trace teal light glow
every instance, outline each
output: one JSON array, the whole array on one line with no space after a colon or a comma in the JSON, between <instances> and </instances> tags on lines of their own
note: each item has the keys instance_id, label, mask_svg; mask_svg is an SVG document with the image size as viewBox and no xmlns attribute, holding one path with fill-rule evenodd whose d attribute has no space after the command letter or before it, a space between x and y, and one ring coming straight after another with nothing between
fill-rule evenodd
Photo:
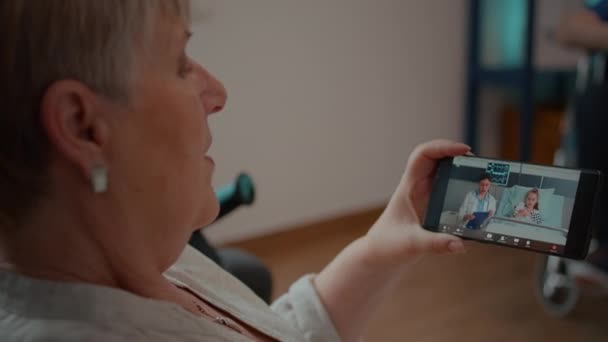
<instances>
[{"instance_id":1,"label":"teal light glow","mask_svg":"<svg viewBox=\"0 0 608 342\"><path fill-rule=\"evenodd\" d=\"M599 4L602 0L585 0L585 5L590 6L588 7L593 7Z\"/></svg>"},{"instance_id":2,"label":"teal light glow","mask_svg":"<svg viewBox=\"0 0 608 342\"><path fill-rule=\"evenodd\" d=\"M524 53L524 39L526 26L527 8L527 0L485 0L481 2L481 26L482 34L481 39L482 47L482 62L485 67L519 67L523 63Z\"/></svg>"}]
</instances>

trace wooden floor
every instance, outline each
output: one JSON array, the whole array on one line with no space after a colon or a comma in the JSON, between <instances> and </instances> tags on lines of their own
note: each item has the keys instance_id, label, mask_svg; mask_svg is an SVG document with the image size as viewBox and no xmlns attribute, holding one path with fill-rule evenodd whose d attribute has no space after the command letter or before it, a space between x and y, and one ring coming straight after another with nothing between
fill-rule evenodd
<instances>
[{"instance_id":1,"label":"wooden floor","mask_svg":"<svg viewBox=\"0 0 608 342\"><path fill-rule=\"evenodd\" d=\"M532 341L608 341L608 297L584 295L573 314L569 318L556 319L545 314L535 296L535 266L540 256L536 254L478 244L470 244L468 253L456 256L428 257L413 267L403 280L397 292L386 302L371 324L366 341ZM267 263L272 270L276 284L275 295L285 292L290 284L304 274L318 271L332 259L334 255L356 237L363 235L379 213L377 209L353 217L310 225L297 230L242 243L236 245L257 255Z\"/></svg>"}]
</instances>

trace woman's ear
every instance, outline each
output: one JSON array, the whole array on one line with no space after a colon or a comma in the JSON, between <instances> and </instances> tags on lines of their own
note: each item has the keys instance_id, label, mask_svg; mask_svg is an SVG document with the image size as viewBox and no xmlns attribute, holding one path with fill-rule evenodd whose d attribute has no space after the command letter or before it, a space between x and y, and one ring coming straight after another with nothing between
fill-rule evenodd
<instances>
[{"instance_id":1,"label":"woman's ear","mask_svg":"<svg viewBox=\"0 0 608 342\"><path fill-rule=\"evenodd\" d=\"M80 82L72 80L62 80L53 83L48 87L41 100L40 112L42 125L55 152L62 158L76 166L84 176L88 178L94 165L104 164L103 147L107 144L109 132L109 125L101 110L100 97L88 87Z\"/></svg>"}]
</instances>

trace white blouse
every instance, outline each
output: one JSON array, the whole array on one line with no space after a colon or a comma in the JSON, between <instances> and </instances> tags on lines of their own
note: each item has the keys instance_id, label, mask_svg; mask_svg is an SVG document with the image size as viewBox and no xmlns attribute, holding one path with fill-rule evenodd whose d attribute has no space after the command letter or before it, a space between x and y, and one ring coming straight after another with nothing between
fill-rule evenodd
<instances>
[{"instance_id":1,"label":"white blouse","mask_svg":"<svg viewBox=\"0 0 608 342\"><path fill-rule=\"evenodd\" d=\"M87 284L55 282L31 278L10 272L0 271L0 341L185 341L249 341L246 337L235 331L201 317L192 314L176 304L144 298L119 289ZM238 280L197 251L188 246L176 264L164 274L168 279L181 285L186 285L199 296L248 325L280 341L339 341L339 337L312 284L310 275L302 278L292 285L288 292L277 300L270 307Z\"/></svg>"}]
</instances>

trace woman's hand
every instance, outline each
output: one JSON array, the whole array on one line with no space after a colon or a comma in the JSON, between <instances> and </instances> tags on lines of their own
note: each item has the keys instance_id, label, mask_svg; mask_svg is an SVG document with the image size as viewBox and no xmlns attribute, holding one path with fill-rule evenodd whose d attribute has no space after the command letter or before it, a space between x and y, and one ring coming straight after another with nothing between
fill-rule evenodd
<instances>
[{"instance_id":1,"label":"woman's hand","mask_svg":"<svg viewBox=\"0 0 608 342\"><path fill-rule=\"evenodd\" d=\"M475 216L472 214L465 214L463 218L464 218L465 221L469 221L475 219Z\"/></svg>"},{"instance_id":2,"label":"woman's hand","mask_svg":"<svg viewBox=\"0 0 608 342\"><path fill-rule=\"evenodd\" d=\"M428 202L438 161L443 158L464 155L471 149L466 145L445 140L435 140L418 146L411 154L404 174L385 211L364 238L371 257L374 263L387 264L400 264L426 254L441 254L451 252L464 252L463 242L458 237L447 234L435 233L425 230L420 226L424 211Z\"/></svg>"},{"instance_id":3,"label":"woman's hand","mask_svg":"<svg viewBox=\"0 0 608 342\"><path fill-rule=\"evenodd\" d=\"M433 178L438 160L444 157L462 155L469 151L468 146L447 141L433 141L417 147L411 155L403 178L382 215L366 235L347 246L315 279L314 283L322 302L343 341L358 341L375 311L386 297L393 291L410 261L423 254L430 253L459 252L464 250L462 242L459 238L445 234L433 233L423 230L420 225L420 220L429 197Z\"/></svg>"}]
</instances>

